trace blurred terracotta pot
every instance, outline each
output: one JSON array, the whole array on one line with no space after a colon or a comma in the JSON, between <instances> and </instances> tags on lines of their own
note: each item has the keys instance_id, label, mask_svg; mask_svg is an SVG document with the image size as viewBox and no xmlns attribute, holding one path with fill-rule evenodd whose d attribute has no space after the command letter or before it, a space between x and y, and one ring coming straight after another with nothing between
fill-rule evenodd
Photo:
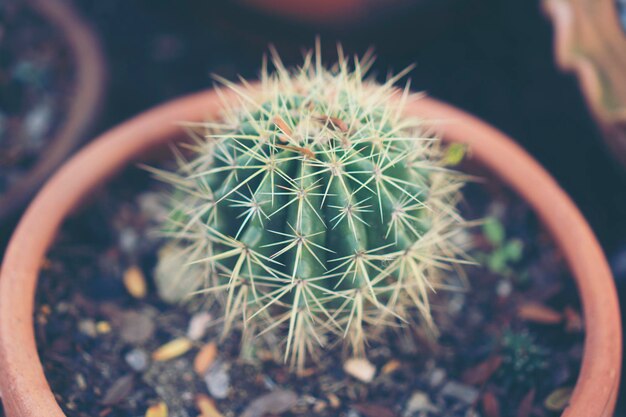
<instances>
[{"instance_id":1,"label":"blurred terracotta pot","mask_svg":"<svg viewBox=\"0 0 626 417\"><path fill-rule=\"evenodd\" d=\"M208 91L178 99L142 114L105 133L70 160L48 182L33 201L20 222L9 244L0 273L0 389L8 417L64 417L46 380L37 352L33 322L34 298L38 275L45 254L62 222L77 204L123 167L184 135L176 122L200 120L217 116L221 103L214 91ZM618 302L610 270L600 247L591 230L574 204L544 169L508 137L477 119L452 107L424 97L408 105L407 110L409 114L440 122L438 128L444 140L467 143L471 150L471 157L516 191L536 212L550 231L555 242L560 248L577 283L585 317L585 347L580 374L569 405L563 415L567 417L611 417L615 405L621 364L621 329Z\"/></svg>"},{"instance_id":2,"label":"blurred terracotta pot","mask_svg":"<svg viewBox=\"0 0 626 417\"><path fill-rule=\"evenodd\" d=\"M97 115L104 96L106 74L104 57L98 40L91 30L66 1L60 0L25 0L24 5L40 16L62 35L71 54L75 70L75 77L72 89L72 99L65 113L65 119L55 130L51 138L47 138L45 147L41 151L39 158L30 170L16 181L4 194L0 195L0 223L9 218L25 205L49 176L85 138Z\"/></svg>"},{"instance_id":3,"label":"blurred terracotta pot","mask_svg":"<svg viewBox=\"0 0 626 417\"><path fill-rule=\"evenodd\" d=\"M543 0L543 8L552 20L554 25L554 47L557 64L564 70L575 72L589 108L602 130L607 143L617 160L626 167L626 26L626 19L621 20L617 0ZM621 11L626 17L626 11Z\"/></svg>"}]
</instances>

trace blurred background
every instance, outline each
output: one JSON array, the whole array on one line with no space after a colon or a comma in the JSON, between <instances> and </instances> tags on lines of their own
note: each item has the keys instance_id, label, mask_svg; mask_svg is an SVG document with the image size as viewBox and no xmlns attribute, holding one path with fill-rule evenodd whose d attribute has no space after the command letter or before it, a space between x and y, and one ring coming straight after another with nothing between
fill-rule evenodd
<instances>
[{"instance_id":1,"label":"blurred background","mask_svg":"<svg viewBox=\"0 0 626 417\"><path fill-rule=\"evenodd\" d=\"M578 204L599 238L613 267L622 302L626 304L626 169L618 162L626 160L625 136L626 120L603 113L602 103L608 102L612 110L626 111L626 102L619 102L626 84L626 42L623 27L598 39L582 36L579 47L597 61L609 93L599 100L568 68L568 58L555 48L554 8L537 0L393 0L386 2L372 0L326 1L312 2L299 9L282 0L237 2L198 0L173 1L169 0L75 0L35 1L1 0L0 11L0 254L26 202L51 171L79 146L106 129L150 107L174 97L210 87L212 72L228 78L256 78L260 61L272 42L287 63L299 64L303 51L312 47L319 33L329 63L336 58L335 42L342 42L345 52L361 54L372 46L378 56L373 73L382 78L390 71L399 71L411 64L417 64L410 74L413 88L471 112L512 136L546 168ZM70 18L26 5L60 3L68 10ZM626 26L626 4L621 0L607 0L620 23ZM54 162L40 168L43 157ZM71 139L56 137L62 129ZM586 2L570 0L571 8ZM68 43L66 32L78 38ZM598 22L581 22L588 29ZM626 415L622 403L617 415ZM37 169L33 180L23 181ZM95 38L82 30L91 28Z\"/></svg>"}]
</instances>

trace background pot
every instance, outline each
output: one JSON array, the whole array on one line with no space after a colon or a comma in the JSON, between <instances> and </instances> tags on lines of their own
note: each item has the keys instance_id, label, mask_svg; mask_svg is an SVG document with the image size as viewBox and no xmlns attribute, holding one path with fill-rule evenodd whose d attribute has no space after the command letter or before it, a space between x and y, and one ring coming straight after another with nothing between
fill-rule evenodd
<instances>
[{"instance_id":1,"label":"background pot","mask_svg":"<svg viewBox=\"0 0 626 417\"><path fill-rule=\"evenodd\" d=\"M91 30L64 0L25 0L24 5L30 8L58 31L64 39L73 59L75 70L75 78L72 90L72 100L65 113L65 119L55 130L51 138L47 139L45 145L33 167L13 184L4 194L0 195L0 223L8 219L24 206L48 177L86 137L88 130L92 126L103 99L105 84L105 61L98 40Z\"/></svg>"},{"instance_id":2,"label":"background pot","mask_svg":"<svg viewBox=\"0 0 626 417\"><path fill-rule=\"evenodd\" d=\"M122 167L142 157L183 134L176 122L217 116L221 104L215 92L209 91L176 100L145 113L107 132L66 163L45 186L31 204L18 226L9 244L0 274L0 390L9 417L63 417L62 413L46 380L37 353L33 324L34 294L41 262L63 220L77 204ZM594 235L573 203L543 168L510 139L495 129L461 111L431 99L421 99L409 105L408 113L440 122L438 129L446 141L456 141L468 144L473 158L514 189L537 213L551 232L556 244L560 247L577 283L585 317L585 350L579 378L569 405L563 415L567 417L611 417L615 405L621 364L621 329L617 297L609 268Z\"/></svg>"},{"instance_id":3,"label":"background pot","mask_svg":"<svg viewBox=\"0 0 626 417\"><path fill-rule=\"evenodd\" d=\"M543 7L554 23L554 47L557 64L564 70L575 72L591 112L603 131L605 139L615 158L626 168L626 18L620 19L620 13L626 14L626 10L620 9L618 3L622 0L543 0ZM622 3L622 7L626 7L626 3Z\"/></svg>"}]
</instances>

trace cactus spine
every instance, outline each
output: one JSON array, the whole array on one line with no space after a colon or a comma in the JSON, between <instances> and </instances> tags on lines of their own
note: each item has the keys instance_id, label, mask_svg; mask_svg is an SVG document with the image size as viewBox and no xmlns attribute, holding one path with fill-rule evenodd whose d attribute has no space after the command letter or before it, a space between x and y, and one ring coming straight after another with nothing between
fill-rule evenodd
<instances>
[{"instance_id":1,"label":"cactus spine","mask_svg":"<svg viewBox=\"0 0 626 417\"><path fill-rule=\"evenodd\" d=\"M339 63L329 69L322 67L319 53L306 55L302 68L289 71L275 54L273 74L264 66L259 87L219 80L236 94L236 103L225 101L222 119L201 124L202 133L191 146L192 158L179 158L179 169L176 173L160 172L162 178L173 184L172 211L163 230L176 241L181 272L198 274L205 282L199 292L222 302L226 334L236 326L249 335L284 332L285 358L302 367L307 352L315 354L318 346L343 339L355 354L362 354L370 328L416 321L431 324L429 293L445 286L440 273L462 262L463 251L452 242L464 225L455 208L463 181L462 176L447 169L439 140L428 133L427 124L404 115L405 102L414 99L407 87L402 91L394 87L400 75L382 84L363 78L372 63L370 56L350 63L340 54Z\"/></svg>"}]
</instances>

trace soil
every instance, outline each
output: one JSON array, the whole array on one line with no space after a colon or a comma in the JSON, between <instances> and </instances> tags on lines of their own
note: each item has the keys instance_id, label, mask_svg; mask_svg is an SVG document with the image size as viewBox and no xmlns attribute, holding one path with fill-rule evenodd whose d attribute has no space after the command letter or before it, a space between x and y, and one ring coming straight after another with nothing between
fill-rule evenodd
<instances>
[{"instance_id":1,"label":"soil","mask_svg":"<svg viewBox=\"0 0 626 417\"><path fill-rule=\"evenodd\" d=\"M26 2L17 0L3 0L0 4L0 150L0 194L4 193L17 179L26 174L36 161L54 131L65 118L64 111L67 107L73 80L73 71L71 55L64 40L57 29L51 26L30 8Z\"/></svg>"},{"instance_id":2,"label":"soil","mask_svg":"<svg viewBox=\"0 0 626 417\"><path fill-rule=\"evenodd\" d=\"M495 183L467 185L462 211L467 219L490 218L486 226L470 229L469 236L477 243L473 255L483 266L467 267L469 290L437 294L433 313L441 335L434 341L418 330L394 330L369 344L368 362L348 360L339 347L326 351L319 363L312 362L298 376L276 359L276 352L260 349L254 352L255 361L241 355L240 342L236 336L220 341L219 311L201 308L199 299L182 306L171 306L158 299L151 276L161 241L151 233L153 219L159 215L158 192L159 186L140 170L132 167L96 195L86 207L67 220L49 254L42 271L37 294L36 335L45 372L58 401L68 416L164 416L161 402L167 404L169 416L184 417L336 416L353 417L544 417L560 415L578 374L584 336L575 287L560 254L529 208L510 191ZM373 364L375 376L366 375ZM148 283L145 297L141 286Z\"/></svg>"}]
</instances>

